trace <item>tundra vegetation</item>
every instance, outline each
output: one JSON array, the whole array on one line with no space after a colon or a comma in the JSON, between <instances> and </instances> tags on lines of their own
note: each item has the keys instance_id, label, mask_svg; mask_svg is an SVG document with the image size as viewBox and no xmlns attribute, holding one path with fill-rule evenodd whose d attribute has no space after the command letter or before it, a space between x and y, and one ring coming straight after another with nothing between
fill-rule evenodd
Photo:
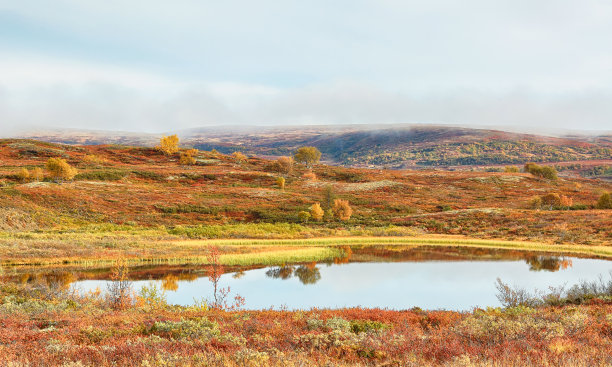
<instances>
[{"instance_id":1,"label":"tundra vegetation","mask_svg":"<svg viewBox=\"0 0 612 367\"><path fill-rule=\"evenodd\" d=\"M242 164L230 155L204 150L195 151L187 168L176 138L168 137L156 148L109 145L75 146L18 140L0 140L0 351L0 365L26 366L49 365L84 366L243 365L355 365L424 366L557 365L609 366L612 324L609 288L587 286L540 299L500 283L499 288L512 303L503 308L457 312L447 311L352 309L295 311L226 309L237 304L221 297L189 307L167 305L161 291L150 286L135 295L129 283L129 266L141 263L197 264L209 266L304 264L343 257L341 246L383 244L396 245L463 246L567 252L612 257L611 184L607 181L564 176L548 169L530 167L528 172L437 171L399 171L340 167L317 164L321 156L286 158L270 160L254 156ZM79 295L62 286L38 283L34 277L21 283L5 282L11 265L115 264L116 289ZM287 181L283 191L278 189L278 177ZM220 252L213 256L209 250L214 243Z\"/></svg>"}]
</instances>

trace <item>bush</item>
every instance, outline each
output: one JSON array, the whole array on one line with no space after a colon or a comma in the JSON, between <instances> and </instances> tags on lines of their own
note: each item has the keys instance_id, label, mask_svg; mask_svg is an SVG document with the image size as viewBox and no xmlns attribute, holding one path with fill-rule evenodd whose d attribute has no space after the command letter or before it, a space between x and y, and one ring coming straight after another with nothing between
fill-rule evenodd
<instances>
[{"instance_id":1,"label":"bush","mask_svg":"<svg viewBox=\"0 0 612 367\"><path fill-rule=\"evenodd\" d=\"M246 155L240 152L237 151L231 154L231 155L236 162L242 164L240 163L244 163L248 158Z\"/></svg>"},{"instance_id":2,"label":"bush","mask_svg":"<svg viewBox=\"0 0 612 367\"><path fill-rule=\"evenodd\" d=\"M33 181L38 182L43 180L44 178L44 174L42 169L38 167L35 167L30 173L30 179Z\"/></svg>"},{"instance_id":3,"label":"bush","mask_svg":"<svg viewBox=\"0 0 612 367\"><path fill-rule=\"evenodd\" d=\"M324 212L319 203L317 202L310 207L310 214L312 218L316 221L322 221L324 216Z\"/></svg>"},{"instance_id":4,"label":"bush","mask_svg":"<svg viewBox=\"0 0 612 367\"><path fill-rule=\"evenodd\" d=\"M302 222L306 223L310 219L311 215L309 212L305 211L300 211L298 214L298 219Z\"/></svg>"},{"instance_id":5,"label":"bush","mask_svg":"<svg viewBox=\"0 0 612 367\"><path fill-rule=\"evenodd\" d=\"M276 182L278 186L281 190L284 190L285 188L285 183L286 181L284 177L277 177Z\"/></svg>"},{"instance_id":6,"label":"bush","mask_svg":"<svg viewBox=\"0 0 612 367\"><path fill-rule=\"evenodd\" d=\"M305 174L301 177L307 180L309 180L313 181L317 179L317 177L315 173L311 171L307 171L309 172L303 173Z\"/></svg>"},{"instance_id":7,"label":"bush","mask_svg":"<svg viewBox=\"0 0 612 367\"><path fill-rule=\"evenodd\" d=\"M190 149L182 152L179 158L179 164L184 165L193 165L196 163L196 159L193 157L198 154L198 150L196 149Z\"/></svg>"},{"instance_id":8,"label":"bush","mask_svg":"<svg viewBox=\"0 0 612 367\"><path fill-rule=\"evenodd\" d=\"M511 173L518 173L520 171L518 166L507 166L505 167L504 168L504 172Z\"/></svg>"},{"instance_id":9,"label":"bush","mask_svg":"<svg viewBox=\"0 0 612 367\"><path fill-rule=\"evenodd\" d=\"M29 181L30 177L30 172L25 168L21 168L21 170L16 175L20 182L25 182Z\"/></svg>"},{"instance_id":10,"label":"bush","mask_svg":"<svg viewBox=\"0 0 612 367\"><path fill-rule=\"evenodd\" d=\"M347 200L337 199L335 199L334 202L332 209L334 216L343 221L349 220L353 212Z\"/></svg>"},{"instance_id":11,"label":"bush","mask_svg":"<svg viewBox=\"0 0 612 367\"><path fill-rule=\"evenodd\" d=\"M83 163L87 165L100 166L104 164L108 163L108 160L102 157L95 155L91 154L89 155L85 155L83 159Z\"/></svg>"},{"instance_id":12,"label":"bush","mask_svg":"<svg viewBox=\"0 0 612 367\"><path fill-rule=\"evenodd\" d=\"M160 140L160 145L156 148L161 152L166 155L171 155L179 151L178 142L179 144L179 139L177 135L172 135L170 136L163 136Z\"/></svg>"},{"instance_id":13,"label":"bush","mask_svg":"<svg viewBox=\"0 0 612 367\"><path fill-rule=\"evenodd\" d=\"M596 207L596 208L601 209L612 209L612 197L610 193L606 192L601 195L597 202Z\"/></svg>"},{"instance_id":14,"label":"bush","mask_svg":"<svg viewBox=\"0 0 612 367\"><path fill-rule=\"evenodd\" d=\"M548 166L541 166L534 163L527 163L524 168L525 171L537 177L543 178L551 180L557 180L558 176L557 175L557 171L554 167Z\"/></svg>"},{"instance_id":15,"label":"bush","mask_svg":"<svg viewBox=\"0 0 612 367\"><path fill-rule=\"evenodd\" d=\"M573 208L573 200L569 197L555 193L550 193L532 200L532 206L534 209L557 210L567 210Z\"/></svg>"},{"instance_id":16,"label":"bush","mask_svg":"<svg viewBox=\"0 0 612 367\"><path fill-rule=\"evenodd\" d=\"M50 158L47 162L46 167L49 172L50 178L57 180L71 180L77 175L78 171L70 166L64 159L60 158Z\"/></svg>"},{"instance_id":17,"label":"bush","mask_svg":"<svg viewBox=\"0 0 612 367\"><path fill-rule=\"evenodd\" d=\"M122 179L127 176L127 172L123 171L115 170L98 170L96 171L86 172L77 174L75 177L76 180L87 180L108 181L114 181Z\"/></svg>"},{"instance_id":18,"label":"bush","mask_svg":"<svg viewBox=\"0 0 612 367\"><path fill-rule=\"evenodd\" d=\"M199 319L175 321L156 321L149 330L149 333L160 334L164 334L176 339L181 339L185 338L196 339L205 342L215 337L220 335L219 325L215 321L210 321L204 318L197 318Z\"/></svg>"}]
</instances>

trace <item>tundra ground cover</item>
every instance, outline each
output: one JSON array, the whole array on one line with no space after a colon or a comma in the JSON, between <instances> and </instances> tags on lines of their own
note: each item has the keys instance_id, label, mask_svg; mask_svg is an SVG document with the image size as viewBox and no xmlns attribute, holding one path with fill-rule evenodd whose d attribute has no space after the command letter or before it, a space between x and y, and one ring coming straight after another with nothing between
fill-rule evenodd
<instances>
[{"instance_id":1,"label":"tundra ground cover","mask_svg":"<svg viewBox=\"0 0 612 367\"><path fill-rule=\"evenodd\" d=\"M608 366L612 361L608 352L612 346L612 319L609 311L612 304L609 299L593 299L584 304L561 307L532 307L521 306L504 309L479 309L469 312L408 310L400 312L376 309L311 310L307 311L227 311L208 309L202 305L191 307L167 306L149 293L147 297L138 297L135 306L122 310L112 309L105 300L96 295L80 296L38 286L21 286L7 283L0 286L0 364L16 366L62 365L67 366L110 366L114 365L157 366L175 365L190 366L320 366L379 365L400 366L496 366L500 365L549 366Z\"/></svg>"}]
</instances>

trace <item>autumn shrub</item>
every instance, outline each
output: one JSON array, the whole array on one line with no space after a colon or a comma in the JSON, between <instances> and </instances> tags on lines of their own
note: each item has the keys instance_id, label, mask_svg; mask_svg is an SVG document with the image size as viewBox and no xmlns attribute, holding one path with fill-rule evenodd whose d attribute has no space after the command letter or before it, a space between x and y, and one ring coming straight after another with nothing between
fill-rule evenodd
<instances>
[{"instance_id":1,"label":"autumn shrub","mask_svg":"<svg viewBox=\"0 0 612 367\"><path fill-rule=\"evenodd\" d=\"M277 173L284 175L289 175L291 174L293 170L293 166L294 162L292 157L285 156L277 159L275 163L275 168Z\"/></svg>"},{"instance_id":2,"label":"autumn shrub","mask_svg":"<svg viewBox=\"0 0 612 367\"><path fill-rule=\"evenodd\" d=\"M108 163L108 159L92 154L88 154L83 157L82 161L85 165L100 166Z\"/></svg>"},{"instance_id":3,"label":"autumn shrub","mask_svg":"<svg viewBox=\"0 0 612 367\"><path fill-rule=\"evenodd\" d=\"M324 215L324 211L321 207L320 203L317 202L310 207L310 215L314 220L319 222L323 220Z\"/></svg>"},{"instance_id":4,"label":"autumn shrub","mask_svg":"<svg viewBox=\"0 0 612 367\"><path fill-rule=\"evenodd\" d=\"M192 319L176 321L157 321L148 329L148 333L163 336L167 336L176 339L197 339L202 342L205 342L220 335L219 324L204 318L195 318L197 319Z\"/></svg>"},{"instance_id":5,"label":"autumn shrub","mask_svg":"<svg viewBox=\"0 0 612 367\"><path fill-rule=\"evenodd\" d=\"M139 291L137 299L137 303L141 306L145 305L151 308L156 309L165 308L167 305L167 299L165 291L163 288L159 288L155 283L151 282L151 283L142 287Z\"/></svg>"},{"instance_id":6,"label":"autumn shrub","mask_svg":"<svg viewBox=\"0 0 612 367\"><path fill-rule=\"evenodd\" d=\"M334 202L332 209L334 216L339 219L343 221L346 221L350 219L353 212L348 201L346 200L339 199L335 199Z\"/></svg>"},{"instance_id":7,"label":"autumn shrub","mask_svg":"<svg viewBox=\"0 0 612 367\"><path fill-rule=\"evenodd\" d=\"M279 189L284 190L285 188L285 183L286 181L284 177L277 177L276 179L277 187L278 185Z\"/></svg>"},{"instance_id":8,"label":"autumn shrub","mask_svg":"<svg viewBox=\"0 0 612 367\"><path fill-rule=\"evenodd\" d=\"M304 173L302 177L303 179L311 181L315 181L317 178L316 174L314 172L310 171Z\"/></svg>"},{"instance_id":9,"label":"autumn shrub","mask_svg":"<svg viewBox=\"0 0 612 367\"><path fill-rule=\"evenodd\" d=\"M298 218L300 222L306 223L310 219L311 215L308 211L300 211L298 214Z\"/></svg>"},{"instance_id":10,"label":"autumn shrub","mask_svg":"<svg viewBox=\"0 0 612 367\"><path fill-rule=\"evenodd\" d=\"M553 180L557 180L558 176L557 175L557 171L554 167L548 166L541 166L534 163L527 163L524 168L525 172L531 173L534 176L546 179Z\"/></svg>"},{"instance_id":11,"label":"autumn shrub","mask_svg":"<svg viewBox=\"0 0 612 367\"><path fill-rule=\"evenodd\" d=\"M520 171L519 167L515 166L507 166L505 167L504 168L504 172L509 173L516 173L520 172Z\"/></svg>"},{"instance_id":12,"label":"autumn shrub","mask_svg":"<svg viewBox=\"0 0 612 367\"><path fill-rule=\"evenodd\" d=\"M71 180L77 175L78 171L69 165L64 159L60 158L50 158L46 164L46 168L49 173L50 177L55 180Z\"/></svg>"},{"instance_id":13,"label":"autumn shrub","mask_svg":"<svg viewBox=\"0 0 612 367\"><path fill-rule=\"evenodd\" d=\"M569 197L555 193L549 193L532 199L531 203L531 207L535 209L556 210L567 210L572 209L576 210L581 208L573 208L573 200Z\"/></svg>"},{"instance_id":14,"label":"autumn shrub","mask_svg":"<svg viewBox=\"0 0 612 367\"><path fill-rule=\"evenodd\" d=\"M166 155L171 155L179 151L179 139L177 135L171 135L169 136L163 136L160 140L160 145L156 147L161 152Z\"/></svg>"},{"instance_id":15,"label":"autumn shrub","mask_svg":"<svg viewBox=\"0 0 612 367\"><path fill-rule=\"evenodd\" d=\"M25 168L21 168L17 174L16 176L20 182L28 182L30 178L30 172Z\"/></svg>"},{"instance_id":16,"label":"autumn shrub","mask_svg":"<svg viewBox=\"0 0 612 367\"><path fill-rule=\"evenodd\" d=\"M240 164L244 163L248 158L246 155L241 152L237 151L231 154L231 155L235 162L239 163Z\"/></svg>"},{"instance_id":17,"label":"autumn shrub","mask_svg":"<svg viewBox=\"0 0 612 367\"><path fill-rule=\"evenodd\" d=\"M39 167L35 167L30 173L30 180L37 182L42 181L44 178L44 174L43 170Z\"/></svg>"},{"instance_id":18,"label":"autumn shrub","mask_svg":"<svg viewBox=\"0 0 612 367\"><path fill-rule=\"evenodd\" d=\"M189 149L182 152L181 153L179 159L179 164L187 166L196 164L196 162L195 155L199 154L197 149Z\"/></svg>"},{"instance_id":19,"label":"autumn shrub","mask_svg":"<svg viewBox=\"0 0 612 367\"><path fill-rule=\"evenodd\" d=\"M612 195L608 192L601 194L596 204L596 208L601 209L612 209Z\"/></svg>"}]
</instances>

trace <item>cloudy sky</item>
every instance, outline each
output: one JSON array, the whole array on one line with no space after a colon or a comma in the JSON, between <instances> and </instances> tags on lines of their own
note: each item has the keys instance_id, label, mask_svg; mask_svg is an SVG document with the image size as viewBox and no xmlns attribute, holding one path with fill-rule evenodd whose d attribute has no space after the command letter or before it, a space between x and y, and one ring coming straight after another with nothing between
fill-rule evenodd
<instances>
[{"instance_id":1,"label":"cloudy sky","mask_svg":"<svg viewBox=\"0 0 612 367\"><path fill-rule=\"evenodd\" d=\"M423 123L612 130L612 2L608 0L332 0L222 0L128 0L0 0L0 133L26 126L59 127L160 132L207 125L246 124L258 125Z\"/></svg>"}]
</instances>

